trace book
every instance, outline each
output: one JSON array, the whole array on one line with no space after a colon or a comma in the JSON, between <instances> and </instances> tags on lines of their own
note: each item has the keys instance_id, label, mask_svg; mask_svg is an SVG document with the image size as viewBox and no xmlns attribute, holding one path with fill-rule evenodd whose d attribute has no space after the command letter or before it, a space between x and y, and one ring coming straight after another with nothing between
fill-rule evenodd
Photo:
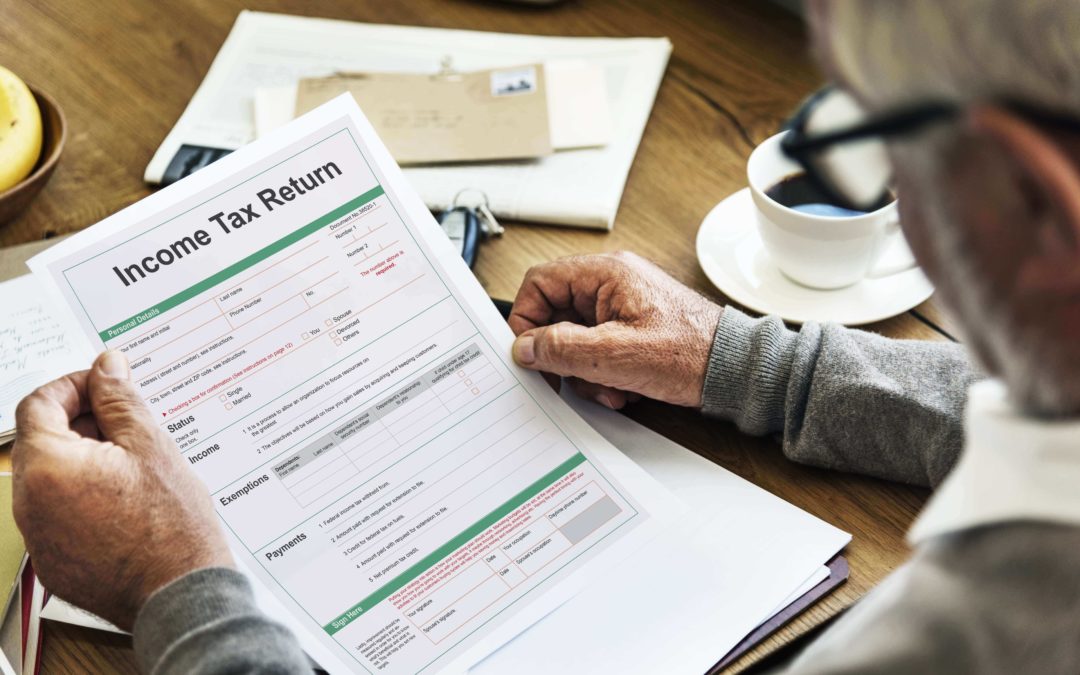
<instances>
[{"instance_id":1,"label":"book","mask_svg":"<svg viewBox=\"0 0 1080 675\"><path fill-rule=\"evenodd\" d=\"M18 588L18 583L24 566L26 549L21 534L16 525L12 511L12 474L0 472L0 601L3 610L0 615L6 614L9 605Z\"/></svg>"},{"instance_id":2,"label":"book","mask_svg":"<svg viewBox=\"0 0 1080 675\"><path fill-rule=\"evenodd\" d=\"M21 649L20 654L22 667L20 672L24 675L36 675L40 672L44 635L42 628L40 613L44 603L45 591L33 570L32 563L28 562L23 569L20 585L21 631Z\"/></svg>"}]
</instances>

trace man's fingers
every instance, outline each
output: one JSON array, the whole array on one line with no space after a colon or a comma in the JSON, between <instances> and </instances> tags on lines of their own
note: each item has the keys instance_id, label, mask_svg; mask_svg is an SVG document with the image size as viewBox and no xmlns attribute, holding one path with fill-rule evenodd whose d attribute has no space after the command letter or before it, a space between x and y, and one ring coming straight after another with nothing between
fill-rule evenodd
<instances>
[{"instance_id":1,"label":"man's fingers","mask_svg":"<svg viewBox=\"0 0 1080 675\"><path fill-rule=\"evenodd\" d=\"M130 370L126 357L115 351L106 351L99 356L90 371L88 379L88 393L95 420L103 438L111 441L134 453L153 448L157 430L153 419L130 379Z\"/></svg>"},{"instance_id":2,"label":"man's fingers","mask_svg":"<svg viewBox=\"0 0 1080 675\"><path fill-rule=\"evenodd\" d=\"M71 429L81 437L93 440L101 440L101 433L97 426L97 423L93 415L85 414L74 419L71 423Z\"/></svg>"},{"instance_id":3,"label":"man's fingers","mask_svg":"<svg viewBox=\"0 0 1080 675\"><path fill-rule=\"evenodd\" d=\"M20 474L29 463L40 460L50 463L65 461L83 447L77 441L81 439L80 431L74 428L82 424L78 422L90 408L86 394L87 386L87 371L82 371L65 376L40 387L21 401L16 411L16 439L12 452L12 464L16 474Z\"/></svg>"},{"instance_id":4,"label":"man's fingers","mask_svg":"<svg viewBox=\"0 0 1080 675\"><path fill-rule=\"evenodd\" d=\"M594 327L587 327L569 322L563 322L526 331L516 339L513 348L513 356L516 362L523 367L564 376L578 377L599 384L613 384L612 377L615 373L608 372L613 351L616 347L618 327L610 323Z\"/></svg>"},{"instance_id":5,"label":"man's fingers","mask_svg":"<svg viewBox=\"0 0 1080 675\"><path fill-rule=\"evenodd\" d=\"M562 320L573 320L591 324L596 322L596 294L599 287L609 276L602 256L581 256L564 258L535 266L527 272L515 299L508 322L516 334Z\"/></svg>"},{"instance_id":6,"label":"man's fingers","mask_svg":"<svg viewBox=\"0 0 1080 675\"><path fill-rule=\"evenodd\" d=\"M56 432L68 431L71 420L89 411L89 400L87 396L87 371L81 371L61 377L40 387L22 400L16 410L16 425L21 435L41 430Z\"/></svg>"},{"instance_id":7,"label":"man's fingers","mask_svg":"<svg viewBox=\"0 0 1080 675\"><path fill-rule=\"evenodd\" d=\"M568 306L565 297L568 293L562 292L548 294L552 289L551 280L561 277L559 269L563 264L559 261L533 267L529 269L515 297L508 320L508 324L516 335L543 325L550 323L555 312Z\"/></svg>"}]
</instances>

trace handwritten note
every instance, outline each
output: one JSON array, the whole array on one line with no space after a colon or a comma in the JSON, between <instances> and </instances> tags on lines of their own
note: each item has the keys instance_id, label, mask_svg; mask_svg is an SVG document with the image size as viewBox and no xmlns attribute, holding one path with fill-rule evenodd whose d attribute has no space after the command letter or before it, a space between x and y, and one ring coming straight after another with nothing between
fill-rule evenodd
<instances>
[{"instance_id":1,"label":"handwritten note","mask_svg":"<svg viewBox=\"0 0 1080 675\"><path fill-rule=\"evenodd\" d=\"M7 435L14 427L14 410L21 398L38 386L61 374L84 367L81 351L74 348L72 341L76 334L30 274L0 284L0 439Z\"/></svg>"}]
</instances>

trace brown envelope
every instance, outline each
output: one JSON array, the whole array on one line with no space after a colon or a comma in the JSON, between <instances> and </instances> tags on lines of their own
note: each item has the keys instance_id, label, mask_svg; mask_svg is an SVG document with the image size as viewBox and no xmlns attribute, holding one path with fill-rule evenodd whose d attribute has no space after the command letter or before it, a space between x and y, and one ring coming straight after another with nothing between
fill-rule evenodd
<instances>
[{"instance_id":1,"label":"brown envelope","mask_svg":"<svg viewBox=\"0 0 1080 675\"><path fill-rule=\"evenodd\" d=\"M391 73L349 73L326 78L304 79L299 81L295 114L301 114L345 92L352 94L396 160L401 164L413 164L531 158L552 154L543 65L535 64L475 72L431 75Z\"/></svg>"}]
</instances>

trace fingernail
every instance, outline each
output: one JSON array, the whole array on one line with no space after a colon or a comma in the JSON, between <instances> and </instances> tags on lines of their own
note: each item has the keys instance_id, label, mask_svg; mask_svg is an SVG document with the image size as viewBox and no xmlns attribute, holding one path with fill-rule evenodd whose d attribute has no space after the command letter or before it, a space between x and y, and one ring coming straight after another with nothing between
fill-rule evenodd
<instances>
[{"instance_id":1,"label":"fingernail","mask_svg":"<svg viewBox=\"0 0 1080 675\"><path fill-rule=\"evenodd\" d=\"M602 393L597 395L597 402L604 406L614 410L615 408L613 401L608 394Z\"/></svg>"},{"instance_id":2,"label":"fingernail","mask_svg":"<svg viewBox=\"0 0 1080 675\"><path fill-rule=\"evenodd\" d=\"M523 365L530 365L535 362L534 339L532 336L523 336L516 340L513 347L513 355L518 364Z\"/></svg>"},{"instance_id":3,"label":"fingernail","mask_svg":"<svg viewBox=\"0 0 1080 675\"><path fill-rule=\"evenodd\" d=\"M128 361L122 353L114 350L110 350L103 353L98 360L98 367L103 374L109 377L120 379L128 379L130 375Z\"/></svg>"}]
</instances>

